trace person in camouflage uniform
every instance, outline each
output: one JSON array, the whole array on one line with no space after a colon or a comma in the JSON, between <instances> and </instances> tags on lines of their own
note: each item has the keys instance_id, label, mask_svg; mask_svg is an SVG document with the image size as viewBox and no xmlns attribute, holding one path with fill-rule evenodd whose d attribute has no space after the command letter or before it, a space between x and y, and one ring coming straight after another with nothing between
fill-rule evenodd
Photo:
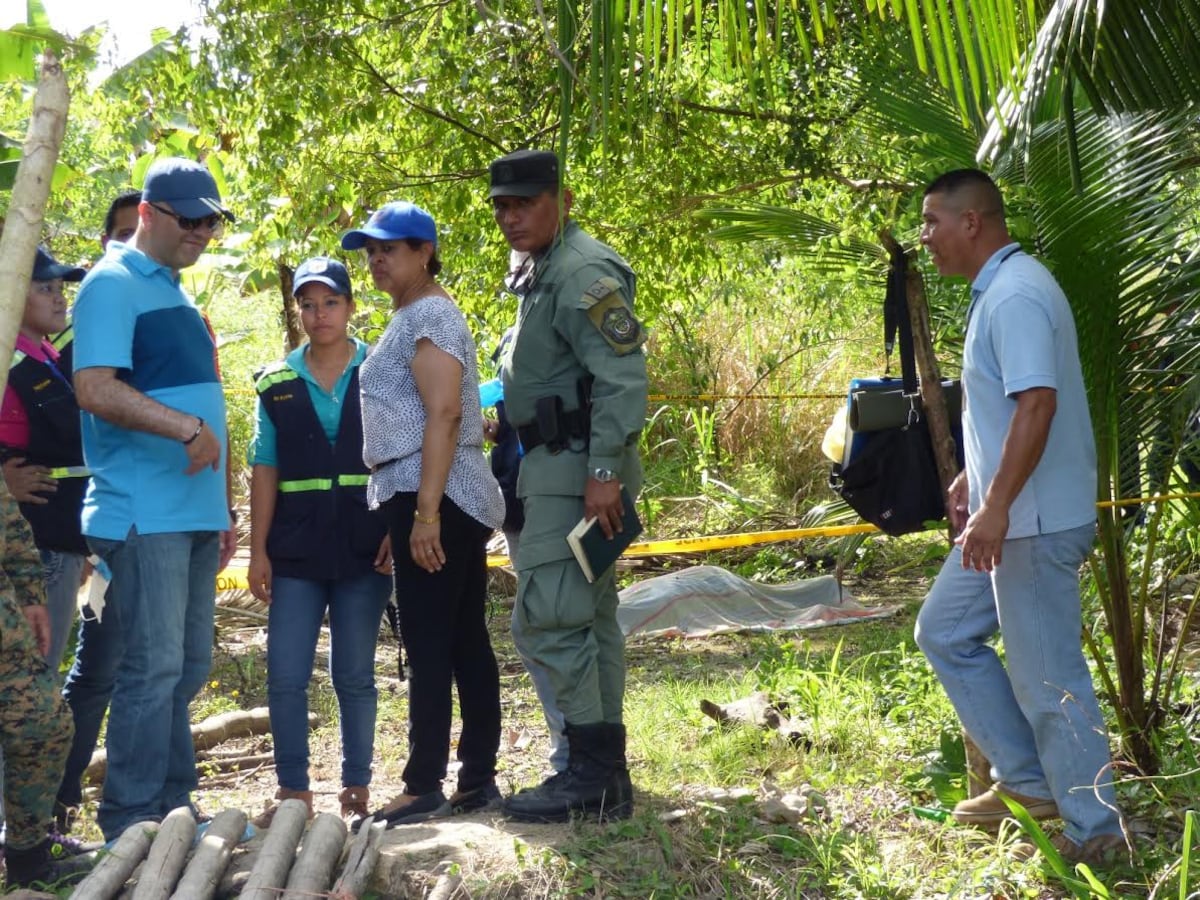
<instances>
[{"instance_id":1,"label":"person in camouflage uniform","mask_svg":"<svg viewBox=\"0 0 1200 900\"><path fill-rule=\"evenodd\" d=\"M50 643L50 624L46 606L42 564L31 531L7 487L0 481L0 611L0 739L5 759L4 800L7 819L6 863L8 887L52 884L85 870L91 862L78 857L61 861L52 860L48 835L52 821L53 804L73 732L72 720L58 690L56 675L44 659Z\"/></svg>"},{"instance_id":2,"label":"person in camouflage uniform","mask_svg":"<svg viewBox=\"0 0 1200 900\"><path fill-rule=\"evenodd\" d=\"M496 220L518 261L508 285L520 297L517 325L500 367L507 413L524 447L516 491L524 504L525 520L515 561L519 580L512 635L522 655L547 671L568 744L567 768L536 787L518 792L504 803L505 815L521 821L565 821L577 811L616 820L632 814L633 793L625 756L626 734L622 713L625 675L624 638L616 619L618 599L613 568L588 583L565 538L581 517L595 517L607 538L622 526L622 486L635 499L643 481L637 441L645 419L648 387L643 349L647 334L633 312L636 276L614 250L590 236L568 217L573 197L561 185L559 160L553 152L522 149L492 163L490 195Z\"/></svg>"}]
</instances>

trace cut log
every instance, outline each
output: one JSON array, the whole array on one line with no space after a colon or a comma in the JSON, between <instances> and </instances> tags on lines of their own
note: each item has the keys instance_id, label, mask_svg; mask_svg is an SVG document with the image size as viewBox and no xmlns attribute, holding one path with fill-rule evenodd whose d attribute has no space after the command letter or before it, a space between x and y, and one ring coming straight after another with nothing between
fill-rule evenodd
<instances>
[{"instance_id":1,"label":"cut log","mask_svg":"<svg viewBox=\"0 0 1200 900\"><path fill-rule=\"evenodd\" d=\"M196 832L196 822L190 807L178 807L170 812L164 819L151 847L133 895L133 900L167 900L172 894L193 844Z\"/></svg>"},{"instance_id":2,"label":"cut log","mask_svg":"<svg viewBox=\"0 0 1200 900\"><path fill-rule=\"evenodd\" d=\"M119 894L126 881L149 852L152 842L160 827L156 822L140 822L130 826L123 832L112 849L102 855L97 865L77 887L71 896L77 900L111 900Z\"/></svg>"},{"instance_id":3,"label":"cut log","mask_svg":"<svg viewBox=\"0 0 1200 900\"><path fill-rule=\"evenodd\" d=\"M426 900L451 900L455 896L462 881L461 875L454 873L444 873L438 879L434 886L427 895Z\"/></svg>"},{"instance_id":4,"label":"cut log","mask_svg":"<svg viewBox=\"0 0 1200 900\"><path fill-rule=\"evenodd\" d=\"M288 799L281 802L276 812L249 878L240 895L241 900L278 900L280 890L285 886L296 855L296 849L308 819L308 806L303 800Z\"/></svg>"},{"instance_id":5,"label":"cut log","mask_svg":"<svg viewBox=\"0 0 1200 900\"><path fill-rule=\"evenodd\" d=\"M171 900L211 900L215 895L231 859L233 850L242 837L247 821L246 813L238 809L226 809L217 814L209 824L173 895Z\"/></svg>"},{"instance_id":6,"label":"cut log","mask_svg":"<svg viewBox=\"0 0 1200 900\"><path fill-rule=\"evenodd\" d=\"M265 706L248 710L241 710L219 715L192 726L193 744L197 752L209 749L224 741L244 737L268 734L270 730L269 711ZM85 780L100 783L106 774L107 759L105 750L98 750L93 755L84 775ZM316 714L309 712L308 721L310 730L318 726L321 721Z\"/></svg>"},{"instance_id":7,"label":"cut log","mask_svg":"<svg viewBox=\"0 0 1200 900\"><path fill-rule=\"evenodd\" d=\"M336 867L340 861L346 843L347 829L343 820L338 816L326 812L317 815L310 826L299 856L287 880L287 891L284 895L284 900L301 900L326 893L330 887Z\"/></svg>"},{"instance_id":8,"label":"cut log","mask_svg":"<svg viewBox=\"0 0 1200 900\"><path fill-rule=\"evenodd\" d=\"M47 49L43 56L25 143L10 196L7 214L0 238L0 359L11 360L18 331L22 320L37 247L41 238L44 216L56 164L65 131L69 102L67 81L61 64L53 52ZM8 366L0 372L0 391L7 382Z\"/></svg>"},{"instance_id":9,"label":"cut log","mask_svg":"<svg viewBox=\"0 0 1200 900\"><path fill-rule=\"evenodd\" d=\"M363 822L357 835L350 845L350 850L341 874L330 895L331 900L359 900L365 892L369 884L380 854L380 848L387 825L383 821L376 823L372 817L368 817Z\"/></svg>"}]
</instances>

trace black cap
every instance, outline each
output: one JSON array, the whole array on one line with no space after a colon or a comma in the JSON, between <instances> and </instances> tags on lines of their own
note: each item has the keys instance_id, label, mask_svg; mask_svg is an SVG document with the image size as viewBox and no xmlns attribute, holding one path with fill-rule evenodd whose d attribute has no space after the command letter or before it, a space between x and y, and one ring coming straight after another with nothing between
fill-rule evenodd
<instances>
[{"instance_id":1,"label":"black cap","mask_svg":"<svg viewBox=\"0 0 1200 900\"><path fill-rule=\"evenodd\" d=\"M31 281L51 281L60 278L67 282L77 282L82 280L87 270L81 267L75 267L58 262L48 251L44 246L39 246L36 251Z\"/></svg>"},{"instance_id":2,"label":"black cap","mask_svg":"<svg viewBox=\"0 0 1200 900\"><path fill-rule=\"evenodd\" d=\"M558 156L552 151L520 150L509 154L493 162L490 167L490 188L489 197L506 196L532 197L549 190L558 190L560 183L560 170Z\"/></svg>"}]
</instances>

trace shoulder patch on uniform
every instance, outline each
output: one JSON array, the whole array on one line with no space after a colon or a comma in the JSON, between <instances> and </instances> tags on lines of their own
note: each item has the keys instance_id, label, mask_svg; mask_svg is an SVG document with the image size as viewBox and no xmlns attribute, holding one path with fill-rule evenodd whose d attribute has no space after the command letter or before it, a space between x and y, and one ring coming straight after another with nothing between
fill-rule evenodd
<instances>
[{"instance_id":1,"label":"shoulder patch on uniform","mask_svg":"<svg viewBox=\"0 0 1200 900\"><path fill-rule=\"evenodd\" d=\"M646 339L646 334L641 324L627 305L623 296L618 292L613 291L590 307L586 311L591 322L611 348L619 355L625 355L638 348Z\"/></svg>"},{"instance_id":2,"label":"shoulder patch on uniform","mask_svg":"<svg viewBox=\"0 0 1200 900\"><path fill-rule=\"evenodd\" d=\"M591 286L586 289L580 299L580 308L589 309L600 301L611 295L622 291L622 285L616 278L609 276L604 276L595 281Z\"/></svg>"}]
</instances>

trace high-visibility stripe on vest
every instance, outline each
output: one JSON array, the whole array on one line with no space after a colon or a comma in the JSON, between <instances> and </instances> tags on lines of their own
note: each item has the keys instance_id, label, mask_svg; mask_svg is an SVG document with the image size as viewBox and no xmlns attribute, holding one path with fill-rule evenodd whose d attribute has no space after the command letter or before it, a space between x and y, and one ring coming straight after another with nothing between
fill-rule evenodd
<instances>
[{"instance_id":1,"label":"high-visibility stripe on vest","mask_svg":"<svg viewBox=\"0 0 1200 900\"><path fill-rule=\"evenodd\" d=\"M351 376L334 441L331 445L314 408L306 381L285 363L276 363L259 373L254 383L263 410L275 427L277 488L275 510L266 544L274 575L321 580L358 576L374 571L374 560L387 529L383 517L366 509L366 489L369 473L362 461L362 436L357 366Z\"/></svg>"},{"instance_id":2,"label":"high-visibility stripe on vest","mask_svg":"<svg viewBox=\"0 0 1200 900\"><path fill-rule=\"evenodd\" d=\"M80 424L80 413L69 378L71 374L20 351L15 351L11 360L8 383L20 399L28 421L30 438L28 448L7 448L6 456L23 456L28 463L49 467L51 477L59 480L56 491L42 495L48 500L45 504L20 503L20 509L32 528L39 549L84 554L88 552L81 530L80 518L90 472L84 464ZM71 348L68 342L64 346L68 355Z\"/></svg>"}]
</instances>

